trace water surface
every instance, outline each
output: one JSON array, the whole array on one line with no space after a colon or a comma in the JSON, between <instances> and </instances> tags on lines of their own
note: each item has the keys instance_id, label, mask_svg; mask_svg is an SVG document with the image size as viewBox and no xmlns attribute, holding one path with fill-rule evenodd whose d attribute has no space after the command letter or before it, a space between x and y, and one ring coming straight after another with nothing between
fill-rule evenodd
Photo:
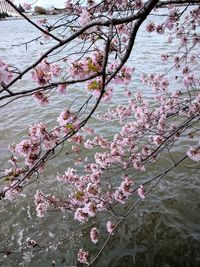
<instances>
[{"instance_id":1,"label":"water surface","mask_svg":"<svg viewBox=\"0 0 200 267\"><path fill-rule=\"evenodd\" d=\"M177 267L181 266L200 267L200 221L199 172L191 167L191 161L183 163L176 171L169 174L153 191L121 226L118 232L111 240L99 260L95 265L100 267L105 266L121 267L125 266L146 267ZM43 219L37 218L33 198L37 188L41 188L45 192L50 192L54 194L65 194L65 187L56 181L56 175L58 171L62 173L71 163L65 153L64 153L49 164L47 169L40 179L25 189L24 196L15 202L2 201L0 213L0 251L6 248L15 252L7 257L0 253L0 265L4 267L25 266L49 267L51 262L55 260L57 265L63 266L76 264L75 252L81 247L89 248L94 255L101 246L103 241L95 248L87 238L88 229L81 231L82 226L73 221L72 215L59 212L51 212ZM37 121L53 125L63 106L69 106L74 97L82 98L84 94L82 86L73 88L65 98L56 95L48 106L41 107L29 97L15 102L0 110L0 155L1 169L5 168L9 154L7 147L10 142L17 143L26 136L27 127ZM17 21L0 21L0 57L9 63L15 64L23 69L40 56L41 50L45 51L52 44L42 45L33 41L26 52L25 46L12 46L35 38L40 34L34 28L21 19ZM151 102L152 93L139 82L140 71L145 72L163 72L169 68L165 65L160 65L159 54L167 49L173 50L177 44L168 45L164 36L147 35L143 27L139 33L129 64L135 66L137 70L129 87L133 92L137 89L141 89ZM118 126L113 124L109 128L105 122L99 123L93 117L90 122L99 133L109 137L118 130ZM52 242L52 246L39 250L19 252L20 248L26 241L28 237L35 240L43 247ZM125 104L126 100L123 96L122 89L116 87L114 99L109 105ZM29 81L28 74L24 80L19 82L15 89L34 86ZM169 164L163 155L160 161L159 171L163 170ZM106 239L105 228L105 220L99 221L99 226L103 233L102 240ZM185 145L183 140L176 152L178 157L183 151ZM152 168L147 172L146 177L151 177L159 170ZM106 105L102 104L98 109L99 113L105 110ZM54 241L65 238L65 242L60 244ZM75 108L81 104L78 99Z\"/></svg>"}]
</instances>

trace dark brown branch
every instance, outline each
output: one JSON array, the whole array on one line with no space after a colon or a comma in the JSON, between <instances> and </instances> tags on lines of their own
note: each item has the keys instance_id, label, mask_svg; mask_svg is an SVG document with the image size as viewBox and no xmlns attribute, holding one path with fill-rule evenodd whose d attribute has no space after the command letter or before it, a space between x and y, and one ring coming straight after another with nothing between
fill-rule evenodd
<instances>
[{"instance_id":1,"label":"dark brown branch","mask_svg":"<svg viewBox=\"0 0 200 267\"><path fill-rule=\"evenodd\" d=\"M16 92L12 92L12 94L10 94L10 91L8 95L3 95L5 96L0 97L0 101L7 98L16 96L25 95L39 91L44 91L55 88L56 87L61 84L65 84L68 85L77 83L81 83L95 78L101 75L102 73L100 72L95 74L94 74L88 77L80 79L66 81L62 82L52 83L45 86L41 86L28 90L24 90L14 93ZM6 91L8 90L6 89L5 89ZM0 108L2 107L1 105Z\"/></svg>"}]
</instances>

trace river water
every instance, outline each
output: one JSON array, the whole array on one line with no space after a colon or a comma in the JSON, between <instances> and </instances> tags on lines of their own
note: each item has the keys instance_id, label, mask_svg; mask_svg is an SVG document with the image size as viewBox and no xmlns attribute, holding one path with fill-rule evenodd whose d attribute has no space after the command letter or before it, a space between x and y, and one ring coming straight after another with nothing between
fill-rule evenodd
<instances>
[{"instance_id":1,"label":"river water","mask_svg":"<svg viewBox=\"0 0 200 267\"><path fill-rule=\"evenodd\" d=\"M114 266L123 267L127 266L144 267L177 267L181 266L200 267L200 217L199 174L191 166L191 162L184 162L177 170L169 174L121 226L117 234L115 234L95 266ZM49 267L53 259L58 266L77 265L75 254L80 247L90 248L94 255L103 243L94 247L88 239L88 231L74 221L71 215L57 211L51 212L44 218L37 218L33 198L37 188L41 188L45 192L50 192L54 194L65 194L65 188L55 180L58 170L61 174L71 163L66 156L62 155L51 162L47 169L39 180L25 189L23 197L14 202L2 201L0 212L0 251L7 249L13 253L6 257L0 252L0 266L7 267L28 266ZM82 88L73 87L71 92L64 98L56 95L48 106L42 107L28 97L22 101L18 100L0 110L0 155L1 169L5 168L9 153L7 148L9 143L17 143L26 136L27 127L37 121L53 125L63 106L69 106L74 97L83 97ZM21 19L17 21L0 21L0 58L17 66L22 70L37 58L41 52L46 50L51 44L43 45L34 42L28 46L27 52L24 46L13 46L37 37L40 33ZM137 70L129 87L133 91L140 88L149 99L153 97L150 91L143 88L139 80L140 71L147 73L152 71L162 72L167 70L169 66L160 64L159 54L168 49L174 50L177 44L168 45L165 36L148 35L141 27L129 64L135 66ZM90 123L98 133L110 136L117 131L117 126L113 125L108 128L105 122L99 123L93 117ZM20 252L20 250L28 238L35 239L42 248ZM116 92L110 107L127 102L119 88ZM16 89L23 87L31 87L28 76L16 85ZM174 153L178 156L187 145L183 141ZM164 156L160 163L159 172L169 165ZM106 105L102 104L98 109L98 114L105 110ZM152 168L146 175L151 177L157 170ZM101 228L103 229L105 221L99 222ZM64 239L64 243L55 242ZM51 246L44 247L51 242ZM102 239L106 237L104 232Z\"/></svg>"}]
</instances>

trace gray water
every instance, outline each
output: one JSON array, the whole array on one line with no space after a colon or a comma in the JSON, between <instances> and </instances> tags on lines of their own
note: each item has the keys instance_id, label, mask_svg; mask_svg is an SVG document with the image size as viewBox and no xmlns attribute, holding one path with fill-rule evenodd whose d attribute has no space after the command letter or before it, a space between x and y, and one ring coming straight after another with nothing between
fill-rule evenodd
<instances>
[{"instance_id":1,"label":"gray water","mask_svg":"<svg viewBox=\"0 0 200 267\"><path fill-rule=\"evenodd\" d=\"M191 165L189 161L179 166L177 170L168 175L124 222L109 243L95 266L115 266L121 267L125 266L146 267L177 267L181 266L200 267L200 220L199 173ZM53 259L58 266L76 265L76 252L81 247L89 248L93 256L98 251L106 238L105 227L106 218L98 222L102 234L100 243L94 247L88 237L88 230L73 221L73 216L57 211L51 212L44 218L37 218L33 198L37 188L41 188L45 192L61 195L66 193L64 186L55 180L58 170L61 174L72 163L64 153L49 163L47 169L39 180L25 189L23 196L15 202L1 201L0 218L0 251L5 250L14 252L6 257L0 252L0 266L7 267L26 266L49 267ZM73 87L66 97L55 95L51 103L47 107L42 107L29 97L16 101L0 110L0 155L1 169L6 168L9 155L7 147L9 143L17 143L26 136L28 126L36 122L44 122L54 126L57 117L62 110L64 106L68 107L74 97L82 98L84 94L81 87ZM43 45L34 42L28 46L27 52L24 46L11 46L37 37L40 33L21 19L17 21L0 21L0 58L17 66L22 70L36 58L40 56L41 50L45 51L51 44ZM153 98L151 92L143 88L139 80L140 71L145 72L163 72L167 70L168 66L160 64L159 55L162 51L175 49L176 44L168 45L165 36L148 35L142 28L137 38L135 47L129 64L135 66L137 70L129 87L133 91L140 88L149 99ZM100 123L92 117L90 124L96 129L97 133L110 136L118 130L117 125L107 126L105 122ZM43 249L20 251L28 237L37 241ZM121 88L116 88L115 95L109 106L126 103ZM160 172L169 165L164 156L159 163L159 170L152 168L146 173L146 177L152 177L154 173ZM29 75L24 80L17 83L15 89L34 86L29 81ZM183 140L176 152L177 156L183 152L185 144ZM105 110L106 104L101 104L96 112L100 113ZM55 242L64 239L61 243ZM75 108L81 103L77 102Z\"/></svg>"}]
</instances>

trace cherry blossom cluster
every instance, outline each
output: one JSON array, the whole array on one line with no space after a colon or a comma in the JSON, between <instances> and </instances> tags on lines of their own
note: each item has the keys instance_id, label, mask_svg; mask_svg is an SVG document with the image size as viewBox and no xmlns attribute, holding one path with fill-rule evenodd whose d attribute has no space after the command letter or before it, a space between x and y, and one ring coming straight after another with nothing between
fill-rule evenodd
<instances>
[{"instance_id":1,"label":"cherry blossom cluster","mask_svg":"<svg viewBox=\"0 0 200 267\"><path fill-rule=\"evenodd\" d=\"M12 167L4 170L4 175L10 179L11 183L9 186L4 187L5 194L5 198L11 200L20 195L21 190L22 188L17 185L19 180L18 179L23 176L26 172L37 164L37 171L40 172L44 171L45 166L43 162L38 161L42 155L56 146L62 138L71 132L77 130L79 126L79 122L76 114L72 113L68 110L64 110L57 119L59 125L55 126L50 132L45 124L41 123L36 124L29 127L29 131L28 138L24 139L17 144L9 146L11 152L17 156L12 155L9 161ZM78 135L70 139L79 144L84 140ZM21 159L24 159L24 167L18 167L22 164Z\"/></svg>"},{"instance_id":2,"label":"cherry blossom cluster","mask_svg":"<svg viewBox=\"0 0 200 267\"><path fill-rule=\"evenodd\" d=\"M192 101L186 101L178 91L171 93L167 90L169 83L163 75L150 74L142 78L142 81L156 92L155 99L157 105L151 106L140 91L134 95L126 90L126 94L129 99L128 105L124 106L118 106L98 118L110 121L115 120L119 120L121 125L121 131L114 136L113 140L109 141L105 138L101 136L96 136L92 139L87 139L83 134L78 134L70 138L70 142L76 143L81 148L75 151L81 151L82 144L87 149L92 149L98 147L106 151L100 152L96 152L94 156L95 162L85 165L85 174L80 176L76 170L72 168L68 168L64 175L58 175L56 180L66 183L71 186L72 191L67 198L68 204L68 209L74 212L74 219L82 223L86 223L91 218L97 216L98 212L105 211L114 203L118 203L125 204L136 190L141 199L145 199L145 189L143 185L138 186L137 191L134 186L134 180L127 175L122 177L119 186L109 185L109 190L104 191L101 180L106 171L114 164L120 164L125 171L128 168L133 168L140 171L145 171L144 161L150 157L152 163L157 158L150 155L169 138L171 142L175 140L179 137L177 131L179 124L174 121L169 122L168 117L181 115L187 118L193 116L199 118L199 95L194 96ZM58 120L61 127L65 127L68 124L74 123L76 116L68 111L60 113ZM199 148L190 148L186 154L195 161L199 161ZM96 227L90 231L90 236L93 243L98 243L99 230ZM107 221L107 231L111 234L116 224ZM145 142L139 147L138 142L144 135L144 133L148 133L148 137ZM94 130L85 128L84 132L90 134L94 134ZM40 201L37 204L37 210L40 210ZM46 205L45 201L43 206L45 212Z\"/></svg>"},{"instance_id":3,"label":"cherry blossom cluster","mask_svg":"<svg viewBox=\"0 0 200 267\"><path fill-rule=\"evenodd\" d=\"M36 207L36 212L38 217L44 217L49 209L53 207L54 208L58 208L62 211L65 211L69 209L69 203L66 201L64 201L54 196L46 195L44 195L42 191L38 190L37 191L35 195L35 202L34 200Z\"/></svg>"},{"instance_id":4,"label":"cherry blossom cluster","mask_svg":"<svg viewBox=\"0 0 200 267\"><path fill-rule=\"evenodd\" d=\"M54 81L55 78L60 78L61 72L61 67L57 64L50 64L47 59L44 59L34 70L32 73L32 77L35 82L37 82L38 85L44 86L49 84ZM47 94L45 92L41 91L37 91L33 96L38 103L42 105L48 104L49 102L49 98ZM58 87L58 92L61 93L65 93L66 85L64 84L59 84Z\"/></svg>"},{"instance_id":5,"label":"cherry blossom cluster","mask_svg":"<svg viewBox=\"0 0 200 267\"><path fill-rule=\"evenodd\" d=\"M154 32L158 32L156 33L162 34L166 31L170 32L169 38L169 42L171 42L175 39L180 41L179 46L180 44L179 49L186 46L190 44L194 45L199 44L200 40L200 38L199 34L196 30L199 25L199 17L200 10L199 5L188 12L183 12L183 8L178 8L174 5L170 5L166 20L161 24L156 25L153 21L149 21L146 27L146 29L149 33Z\"/></svg>"},{"instance_id":6,"label":"cherry blossom cluster","mask_svg":"<svg viewBox=\"0 0 200 267\"><path fill-rule=\"evenodd\" d=\"M97 52L93 53L93 55L92 56L88 56L82 60L73 60L73 62L71 64L70 70L69 70L72 77L73 78L83 78L88 77L101 71L103 60L103 52L99 50Z\"/></svg>"},{"instance_id":7,"label":"cherry blossom cluster","mask_svg":"<svg viewBox=\"0 0 200 267\"><path fill-rule=\"evenodd\" d=\"M96 153L95 156L95 165L87 165L86 170L95 174L98 169L101 170L100 178L98 172L98 184L92 186L94 195L99 201L101 199L106 200L106 205L102 202L100 210L96 205L90 205L90 209L87 204L82 208L78 208L75 213L75 219L76 219L83 223L87 222L89 217L94 217L96 212L108 209L108 202L111 206L114 200L121 204L125 203L135 190L132 186L134 183L133 179L127 176L124 177L120 185L113 190L111 190L103 194L103 188L98 188L101 183L101 178L105 170L110 168L113 163L121 163L126 168L131 166L137 170L144 171L145 167L143 163L152 153L158 147L166 141L168 135L171 141L175 140L180 137L177 133L178 126L174 121L170 123L167 118L174 114L176 116L180 110L185 108L184 103L185 103L179 92L171 93L169 97L166 96L161 98L155 97L158 101L162 100L162 103L153 111L149 110L149 106L140 91L135 97L135 100L130 99L130 105L123 108L119 107L112 112L111 111L106 116L110 119L121 119L123 125L121 133L115 136L112 142L106 142L106 148L110 147L110 152ZM137 144L139 139L142 137L145 131L149 131L154 128L156 130L157 134L149 136L148 142L139 148ZM190 148L187 153L187 154L193 161L198 162L200 161L199 155L199 147L197 148ZM198 95L193 101L189 103L188 107L185 109L186 117L191 117L191 113L190 110L193 105L196 107L199 97ZM88 195L87 190L81 193L79 190L77 204L82 204L86 195ZM143 185L139 185L137 192L141 199L145 199L145 189ZM115 224L109 220L106 225L108 233L112 234L115 228ZM93 140L87 140L85 144L86 148L91 149L95 146ZM136 121L127 123L126 121L134 112ZM200 108L191 109L196 111L192 114L199 118L200 114ZM96 229L93 237L92 233L91 231L90 237L93 243L96 235ZM128 157L128 163L127 160L127 151L133 155ZM151 156L153 162L157 159L153 156ZM86 185L83 186L87 189Z\"/></svg>"},{"instance_id":8,"label":"cherry blossom cluster","mask_svg":"<svg viewBox=\"0 0 200 267\"><path fill-rule=\"evenodd\" d=\"M196 162L200 162L200 147L191 147L187 152L188 157L192 160Z\"/></svg>"},{"instance_id":9,"label":"cherry blossom cluster","mask_svg":"<svg viewBox=\"0 0 200 267\"><path fill-rule=\"evenodd\" d=\"M25 165L29 167L30 168L35 164L39 157L41 150L41 145L43 149L47 150L53 147L58 141L59 140L58 135L56 131L52 131L50 134L47 130L46 124L41 123L37 124L36 124L29 127L29 138L25 139L24 139L18 144L10 146L10 150L19 156L24 158L25 162ZM42 163L41 165L41 171L42 169Z\"/></svg>"},{"instance_id":10,"label":"cherry blossom cluster","mask_svg":"<svg viewBox=\"0 0 200 267\"><path fill-rule=\"evenodd\" d=\"M61 73L61 69L59 65L55 64L51 64L46 60L48 59L44 59L40 64L38 67L36 67L32 74L33 80L37 82L40 85L45 85L51 82L54 77L59 77Z\"/></svg>"},{"instance_id":11,"label":"cherry blossom cluster","mask_svg":"<svg viewBox=\"0 0 200 267\"><path fill-rule=\"evenodd\" d=\"M95 163L85 165L86 175L79 176L74 169L68 168L64 176L57 176L58 180L66 182L71 185L75 192L70 194L69 199L75 212L74 218L82 223L84 223L95 216L101 211L105 211L111 205L116 201L121 204L125 204L129 197L135 192L134 186L134 180L126 175L123 177L120 185L116 187L111 186L105 193L101 184L101 178L106 170L110 168L112 164L122 164L125 170L131 166L137 170L144 171L145 167L143 163L152 154L155 149L161 145L169 138L170 141L176 140L179 136L177 133L178 125L175 121L169 122L168 117L173 115L178 117L179 111L183 115L181 111L183 108L185 117L197 116L199 119L200 111L198 106L199 100L199 95L195 96L193 101L189 102L187 107L184 105L187 103L179 92L168 93L167 90L162 90L159 94L155 95L158 105L152 108L141 92L137 92L134 96L129 92L129 105L124 106L119 106L115 109L110 111L100 118L110 120L120 120L122 125L122 129L120 133L115 135L112 141L108 141L102 137L95 137L93 140L87 139L84 143L85 148L92 149L96 146L100 146L101 148L106 150L106 152L98 152L94 154ZM199 161L199 148L190 148L187 154L194 161ZM139 139L143 136L145 131L149 132L147 142L139 148L137 144ZM145 189L143 185L140 185L137 190L138 195L143 199L145 198ZM161 78L156 81L154 76L150 75L153 86L161 86L158 81L162 82L163 75L157 77ZM107 223L107 231L111 234L116 225L109 220ZM96 243L96 236L98 232L95 227L95 230L91 230L90 236L93 243ZM78 136L79 143L83 142L82 137ZM134 116L135 120L131 123L130 119ZM151 130L157 134L150 134ZM152 163L156 158L152 156ZM127 152L130 155L127 157Z\"/></svg>"}]
</instances>

